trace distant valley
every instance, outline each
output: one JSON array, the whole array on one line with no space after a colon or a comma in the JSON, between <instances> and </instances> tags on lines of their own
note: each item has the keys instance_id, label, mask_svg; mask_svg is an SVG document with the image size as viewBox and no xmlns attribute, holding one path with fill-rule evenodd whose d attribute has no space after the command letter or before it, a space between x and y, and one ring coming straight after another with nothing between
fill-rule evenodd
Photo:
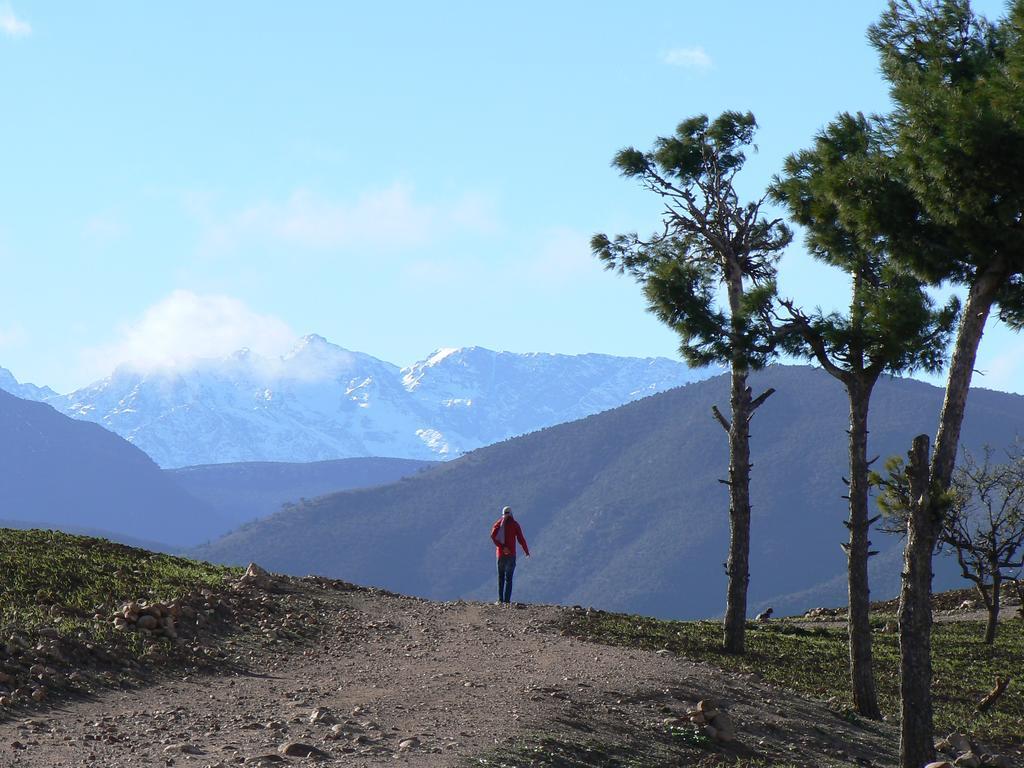
<instances>
[{"instance_id":1,"label":"distant valley","mask_svg":"<svg viewBox=\"0 0 1024 768\"><path fill-rule=\"evenodd\" d=\"M390 458L350 459L303 464L265 463L226 464L162 471L146 454L117 435L93 423L70 419L47 404L18 398L0 390L0 528L55 528L69 532L100 536L128 544L164 551L179 551L221 535L243 523L274 512L284 503L329 492L392 483L434 463Z\"/></svg>"},{"instance_id":2,"label":"distant valley","mask_svg":"<svg viewBox=\"0 0 1024 768\"><path fill-rule=\"evenodd\" d=\"M283 506L302 503L311 498L344 490L386 485L434 466L437 462L387 458L351 458L310 463L250 462L206 465L164 470L165 475L190 495L215 509L218 514L228 519L234 527L278 511Z\"/></svg>"},{"instance_id":3,"label":"distant valley","mask_svg":"<svg viewBox=\"0 0 1024 768\"><path fill-rule=\"evenodd\" d=\"M200 542L231 527L229 520L179 487L141 450L96 424L69 419L44 403L28 401L0 391L0 497L3 503L0 519L15 521L16 527L54 527L76 532L101 531L122 540L159 543L162 547L179 547Z\"/></svg>"},{"instance_id":4,"label":"distant valley","mask_svg":"<svg viewBox=\"0 0 1024 768\"><path fill-rule=\"evenodd\" d=\"M325 496L254 522L197 551L200 556L231 564L255 560L272 569L298 574L319 573L426 597L492 599L494 559L488 528L506 503L515 509L535 556L518 568L516 592L523 600L587 605L650 615L689 618L716 616L723 611L728 530L727 493L721 482L728 461L725 435L710 414L711 405L728 403L728 377L721 376L641 400L604 413L483 448L392 485ZM819 605L845 605L845 558L839 544L844 541L847 401L841 386L821 371L804 367L773 367L754 376L753 387L778 389L753 420L753 495L751 605L788 613ZM944 390L910 379L884 379L877 387L871 419L871 454L904 454L913 435L934 429ZM1004 445L1024 433L1024 397L974 388L971 393L962 437L966 448L978 452L983 444ZM873 597L893 597L899 585L901 541L876 531L871 538L881 554L872 561ZM937 557L936 588L961 585L952 561Z\"/></svg>"}]
</instances>

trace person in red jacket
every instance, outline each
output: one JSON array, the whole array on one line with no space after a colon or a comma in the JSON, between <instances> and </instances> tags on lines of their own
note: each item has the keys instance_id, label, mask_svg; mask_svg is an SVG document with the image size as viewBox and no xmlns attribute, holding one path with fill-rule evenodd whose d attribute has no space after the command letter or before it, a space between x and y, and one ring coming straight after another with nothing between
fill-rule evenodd
<instances>
[{"instance_id":1,"label":"person in red jacket","mask_svg":"<svg viewBox=\"0 0 1024 768\"><path fill-rule=\"evenodd\" d=\"M504 506L502 516L494 523L491 533L491 538L496 547L498 579L498 604L505 606L510 605L513 578L513 574L516 566L516 541L521 545L527 558L531 556L520 526L514 518L510 507Z\"/></svg>"}]
</instances>

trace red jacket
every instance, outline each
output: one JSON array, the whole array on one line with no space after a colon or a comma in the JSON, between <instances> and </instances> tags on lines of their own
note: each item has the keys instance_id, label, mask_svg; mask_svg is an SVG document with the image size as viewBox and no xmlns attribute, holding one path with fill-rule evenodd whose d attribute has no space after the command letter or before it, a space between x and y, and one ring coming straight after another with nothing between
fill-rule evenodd
<instances>
[{"instance_id":1,"label":"red jacket","mask_svg":"<svg viewBox=\"0 0 1024 768\"><path fill-rule=\"evenodd\" d=\"M496 547L496 556L509 555L516 556L516 540L521 545L525 554L529 557L529 550L520 526L510 515L505 523L504 534L504 545L498 538L504 516L496 521L492 528L491 538Z\"/></svg>"}]
</instances>

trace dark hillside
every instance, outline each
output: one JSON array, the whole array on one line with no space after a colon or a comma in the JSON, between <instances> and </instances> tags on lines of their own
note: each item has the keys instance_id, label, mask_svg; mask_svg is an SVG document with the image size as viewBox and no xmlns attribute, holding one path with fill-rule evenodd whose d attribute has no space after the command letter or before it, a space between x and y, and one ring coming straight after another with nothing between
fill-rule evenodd
<instances>
[{"instance_id":1,"label":"dark hillside","mask_svg":"<svg viewBox=\"0 0 1024 768\"><path fill-rule=\"evenodd\" d=\"M536 556L518 566L516 596L523 600L577 603L660 616L699 617L720 614L724 600L724 563L728 533L726 488L718 482L727 467L726 437L710 414L711 404L727 405L727 378L719 377L654 396L604 413L493 445L389 486L328 496L250 525L199 551L200 556L235 564L253 559L267 567L293 573L317 572L431 598L492 597L493 554L487 534L503 503L512 505ZM844 506L846 399L841 387L823 372L805 367L774 367L753 377L755 390L771 386L778 390L753 420L752 604L816 588L812 595L790 602L790 610L844 600L844 584L827 584L843 572ZM906 451L914 434L934 430L943 390L917 381L892 379L880 382L874 401L870 451L884 456ZM1024 397L976 389L971 396L962 438L969 448L1005 444L1024 432ZM899 558L880 556L876 583L891 590ZM897 540L876 532L875 544L885 551L901 545ZM872 597L891 597L878 587Z\"/></svg>"},{"instance_id":2,"label":"dark hillside","mask_svg":"<svg viewBox=\"0 0 1024 768\"><path fill-rule=\"evenodd\" d=\"M351 458L307 463L272 462L248 462L205 465L163 470L171 479L188 493L204 502L237 525L277 512L283 504L341 491L387 484L432 466L437 462L395 458Z\"/></svg>"},{"instance_id":3,"label":"dark hillside","mask_svg":"<svg viewBox=\"0 0 1024 768\"><path fill-rule=\"evenodd\" d=\"M190 496L170 480L145 453L103 427L64 416L46 404L22 400L0 390L0 517L42 527L65 528L72 530L105 530L123 537L175 546L193 545L229 528L227 521L202 502Z\"/></svg>"}]
</instances>

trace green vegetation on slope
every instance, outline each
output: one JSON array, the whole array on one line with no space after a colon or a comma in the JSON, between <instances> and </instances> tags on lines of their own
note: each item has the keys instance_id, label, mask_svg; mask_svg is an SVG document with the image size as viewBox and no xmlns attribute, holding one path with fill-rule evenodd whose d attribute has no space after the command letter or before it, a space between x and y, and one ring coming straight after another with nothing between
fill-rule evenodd
<instances>
[{"instance_id":1,"label":"green vegetation on slope","mask_svg":"<svg viewBox=\"0 0 1024 768\"><path fill-rule=\"evenodd\" d=\"M807 627L783 621L748 624L746 655L731 656L721 651L721 623L665 621L639 616L592 611L570 613L563 628L567 633L596 642L649 649L667 649L686 658L705 661L726 670L758 673L767 682L817 697L850 701L846 627ZM994 647L983 644L983 621L960 621L936 624L933 635L933 687L936 733L962 731L981 741L1010 746L1017 746L1024 731L1024 686L1018 677L1024 653L1024 621L1013 619L1002 623ZM898 637L892 633L876 633L874 642L875 666L881 709L890 717L898 717ZM1016 678L993 710L985 714L976 713L975 705L995 683L996 676Z\"/></svg>"},{"instance_id":2,"label":"green vegetation on slope","mask_svg":"<svg viewBox=\"0 0 1024 768\"><path fill-rule=\"evenodd\" d=\"M101 539L76 536L54 531L0 529L0 630L32 633L44 627L52 627L62 634L82 632L89 636L108 636L111 631L109 616L116 604L127 600L168 601L203 588L222 588L226 574L241 574L239 570L141 550ZM97 612L104 614L101 622L93 618Z\"/></svg>"},{"instance_id":3,"label":"green vegetation on slope","mask_svg":"<svg viewBox=\"0 0 1024 768\"><path fill-rule=\"evenodd\" d=\"M621 742L610 744L590 740L580 741L554 736L540 736L532 741L524 742L508 748L495 750L487 756L473 759L464 764L468 767L488 766L492 768L675 768L681 765L693 768L794 768L794 765L714 753L696 756L691 752L674 751L671 745L650 741L640 744ZM669 731L664 741L677 741L676 748L687 745L699 749L708 747L707 740L691 730Z\"/></svg>"}]
</instances>

